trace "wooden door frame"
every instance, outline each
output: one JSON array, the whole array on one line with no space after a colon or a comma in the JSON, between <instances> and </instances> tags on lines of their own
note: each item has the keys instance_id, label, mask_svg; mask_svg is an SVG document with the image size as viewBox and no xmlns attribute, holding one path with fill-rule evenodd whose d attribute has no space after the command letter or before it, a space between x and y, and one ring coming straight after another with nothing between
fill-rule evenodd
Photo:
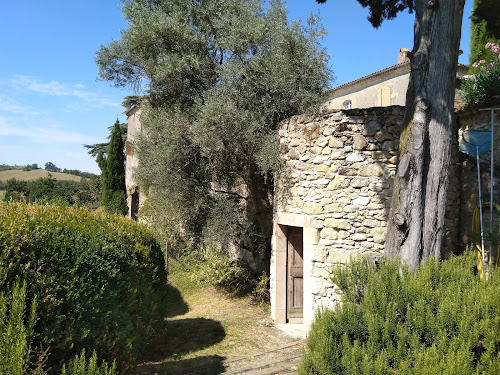
<instances>
[{"instance_id":1,"label":"wooden door frame","mask_svg":"<svg viewBox=\"0 0 500 375\"><path fill-rule=\"evenodd\" d=\"M286 312L287 305L286 280L287 276L286 271L287 254L286 249L287 244L286 231L287 226L303 227L303 261L304 273L303 277L304 289L303 317L302 324L310 327L314 318L313 304L312 298L314 286L311 281L312 265L311 256L314 246L318 244L319 238L319 231L311 226L312 216L304 215L281 213L276 213L274 218L272 246L273 252L271 266L271 316L276 324L283 324L287 323Z\"/></svg>"},{"instance_id":2,"label":"wooden door frame","mask_svg":"<svg viewBox=\"0 0 500 375\"><path fill-rule=\"evenodd\" d=\"M286 268L287 272L286 282L287 298L287 311L286 309L287 318L286 319L287 323L296 323L301 324L303 317L303 305L299 308L295 308L292 304L294 294L294 275L300 274L302 281L301 289L303 290L303 247L304 227L286 226L287 248L287 264ZM299 230L301 242L300 245L300 250L302 257L302 265L293 267L291 263L294 257L296 249L292 246L292 241L290 240L291 230L298 230ZM303 291L302 293L302 299L304 298Z\"/></svg>"}]
</instances>

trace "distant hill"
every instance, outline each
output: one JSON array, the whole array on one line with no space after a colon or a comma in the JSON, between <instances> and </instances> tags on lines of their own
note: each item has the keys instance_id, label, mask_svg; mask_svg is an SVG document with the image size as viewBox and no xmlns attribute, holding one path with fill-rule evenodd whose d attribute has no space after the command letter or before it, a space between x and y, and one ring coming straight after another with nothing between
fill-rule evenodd
<instances>
[{"instance_id":1,"label":"distant hill","mask_svg":"<svg viewBox=\"0 0 500 375\"><path fill-rule=\"evenodd\" d=\"M47 177L49 174L56 179L59 180L80 181L82 177L74 175L58 172L50 172L44 169L38 169L34 170L26 171L19 169L8 170L0 171L0 181L5 182L10 179L14 178L18 180L28 180L26 181L36 180L40 178Z\"/></svg>"}]
</instances>

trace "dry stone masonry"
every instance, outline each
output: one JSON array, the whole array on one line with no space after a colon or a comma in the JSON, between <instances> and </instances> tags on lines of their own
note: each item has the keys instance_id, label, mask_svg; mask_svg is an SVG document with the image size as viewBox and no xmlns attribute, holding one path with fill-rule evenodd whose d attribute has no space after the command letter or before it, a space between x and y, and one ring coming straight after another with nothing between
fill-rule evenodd
<instances>
[{"instance_id":1,"label":"dry stone masonry","mask_svg":"<svg viewBox=\"0 0 500 375\"><path fill-rule=\"evenodd\" d=\"M336 110L323 114L294 116L282 125L279 132L282 164L275 183L275 217L271 274L271 302L279 306L285 289L279 284L284 282L286 270L281 263L287 260L281 256L279 247L286 246L286 240L281 240L286 226L304 227L304 324L309 326L314 317L313 311L320 307L333 307L339 299L338 290L330 280L332 267L349 262L352 257L366 256L370 258L382 256L384 247L388 217L391 203L393 179L396 169L399 138L405 107L393 106L362 109ZM456 165L458 149L456 143L453 148L447 223L444 246L451 249L454 244L446 239L457 237L460 190ZM273 307L272 316L280 322L279 307Z\"/></svg>"}]
</instances>

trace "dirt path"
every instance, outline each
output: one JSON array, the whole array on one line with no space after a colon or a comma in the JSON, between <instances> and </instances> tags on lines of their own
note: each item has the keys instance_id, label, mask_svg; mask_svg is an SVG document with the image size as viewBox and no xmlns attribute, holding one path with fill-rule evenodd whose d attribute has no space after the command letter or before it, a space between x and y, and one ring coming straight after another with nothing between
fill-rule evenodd
<instances>
[{"instance_id":1,"label":"dirt path","mask_svg":"<svg viewBox=\"0 0 500 375\"><path fill-rule=\"evenodd\" d=\"M269 367L275 362L282 361L287 358L294 359L296 363L301 352L301 340L288 335L273 326L268 313L248 296L242 297L232 297L212 287L201 287L190 280L188 274L178 271L169 276L169 296L166 308L167 332L160 332L152 344L142 364L138 366L136 373L140 375L169 374L219 374L224 372L237 374L242 373L260 373L258 368ZM250 369L250 372L240 372L240 369Z\"/></svg>"}]
</instances>

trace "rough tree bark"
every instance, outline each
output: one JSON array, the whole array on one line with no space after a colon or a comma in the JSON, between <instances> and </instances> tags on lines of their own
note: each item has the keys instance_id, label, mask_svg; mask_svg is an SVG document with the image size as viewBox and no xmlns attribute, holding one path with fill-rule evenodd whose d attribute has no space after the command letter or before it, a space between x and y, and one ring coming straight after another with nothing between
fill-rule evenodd
<instances>
[{"instance_id":1,"label":"rough tree bark","mask_svg":"<svg viewBox=\"0 0 500 375\"><path fill-rule=\"evenodd\" d=\"M410 82L407 93L406 108L403 130L400 139L400 156L395 178L392 203L389 217L385 251L389 257L398 256L415 270L421 261L429 257L439 257L443 240L447 190L453 125L455 84L463 11L465 0L415 0L414 48L411 53L411 69Z\"/></svg>"}]
</instances>

